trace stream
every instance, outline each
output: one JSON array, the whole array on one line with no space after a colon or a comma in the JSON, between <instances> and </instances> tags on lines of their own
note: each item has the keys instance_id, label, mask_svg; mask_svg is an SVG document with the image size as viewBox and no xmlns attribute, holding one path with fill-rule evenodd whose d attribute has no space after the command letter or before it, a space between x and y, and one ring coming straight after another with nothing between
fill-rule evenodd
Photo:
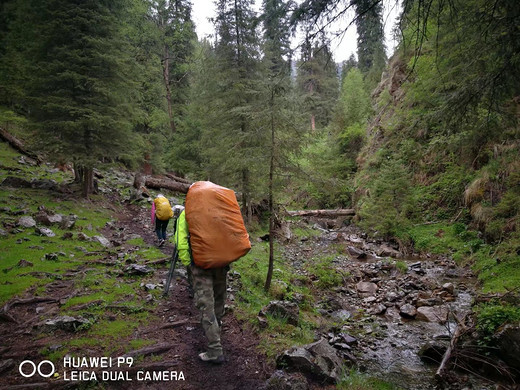
<instances>
[{"instance_id":1,"label":"stream","mask_svg":"<svg viewBox=\"0 0 520 390\"><path fill-rule=\"evenodd\" d=\"M469 269L459 267L448 257L435 257L427 255L404 258L387 243L370 241L364 234L351 225L337 229L325 229L314 223L314 227L323 233L317 237L302 239L298 249L295 245L286 252L297 272L306 273L303 265L307 259L335 251L334 268L349 276L343 286L334 288L326 294L318 304L321 313L340 320L341 327L328 332L329 343L355 357L356 363L361 371L397 385L402 389L425 390L438 388L435 377L443 351L437 358L437 362L429 360L427 356L420 357L420 350L430 344L447 347L457 325L457 318L461 319L470 311L477 281ZM475 375L461 372L452 389L495 389L495 385L483 382ZM356 340L351 346L345 345L345 335L353 336Z\"/></svg>"}]
</instances>

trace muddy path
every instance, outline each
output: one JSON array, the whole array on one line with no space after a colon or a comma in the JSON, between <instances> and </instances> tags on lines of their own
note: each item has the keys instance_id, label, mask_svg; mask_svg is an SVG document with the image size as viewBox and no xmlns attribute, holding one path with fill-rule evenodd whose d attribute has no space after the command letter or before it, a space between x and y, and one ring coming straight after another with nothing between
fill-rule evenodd
<instances>
[{"instance_id":1,"label":"muddy path","mask_svg":"<svg viewBox=\"0 0 520 390\"><path fill-rule=\"evenodd\" d=\"M177 276L172 284L168 297L161 299L156 309L157 320L138 332L144 337L157 343L174 343L175 347L161 358L178 362L175 369L183 371L186 381L169 384L163 382L153 385L147 384L146 388L166 389L170 388L192 390L204 388L228 390L235 389L257 389L262 387L274 368L266 363L266 358L255 350L259 340L250 327L238 320L233 314L228 312L223 318L222 341L226 361L221 366L201 362L197 357L199 353L205 351L206 340L199 322L200 316L189 293L186 278ZM132 233L140 234L148 245L156 244L156 237L151 227L147 228L147 218L149 218L149 210L136 206L130 206L119 222ZM161 283L167 278L168 263L155 274L155 282ZM170 242L160 248L166 256L171 256L174 247ZM183 265L178 264L178 274L184 275ZM172 226L168 226L168 232L172 231Z\"/></svg>"}]
</instances>

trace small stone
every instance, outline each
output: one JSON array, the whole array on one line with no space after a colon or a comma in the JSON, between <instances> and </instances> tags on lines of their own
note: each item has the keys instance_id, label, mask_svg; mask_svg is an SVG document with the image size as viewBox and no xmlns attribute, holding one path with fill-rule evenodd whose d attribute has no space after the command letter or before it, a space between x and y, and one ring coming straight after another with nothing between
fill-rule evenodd
<instances>
[{"instance_id":1,"label":"small stone","mask_svg":"<svg viewBox=\"0 0 520 390\"><path fill-rule=\"evenodd\" d=\"M18 220L17 225L26 228L28 228L36 226L36 221L30 216L23 216Z\"/></svg>"},{"instance_id":2,"label":"small stone","mask_svg":"<svg viewBox=\"0 0 520 390\"><path fill-rule=\"evenodd\" d=\"M409 318L414 318L417 314L417 310L414 305L408 304L404 304L406 305L401 306L400 310L400 314L402 317Z\"/></svg>"}]
</instances>

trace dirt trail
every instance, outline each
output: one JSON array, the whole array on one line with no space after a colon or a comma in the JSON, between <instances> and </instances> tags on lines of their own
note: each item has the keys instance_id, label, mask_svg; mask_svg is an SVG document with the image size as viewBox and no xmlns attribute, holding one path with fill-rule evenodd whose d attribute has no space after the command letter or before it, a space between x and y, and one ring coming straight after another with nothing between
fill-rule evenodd
<instances>
[{"instance_id":1,"label":"dirt trail","mask_svg":"<svg viewBox=\"0 0 520 390\"><path fill-rule=\"evenodd\" d=\"M177 277L174 285L171 286L169 296L161 300L155 312L159 319L140 330L136 337L152 340L157 343L175 343L175 347L160 357L166 361L173 360L178 362L174 370L183 371L185 381L172 382L148 383L141 386L132 386L132 388L163 389L184 389L188 390L203 389L227 390L236 389L260 389L274 369L266 363L266 358L255 350L259 341L258 337L231 313L225 315L223 321L222 342L227 362L221 365L213 365L199 361L197 355L205 350L206 340L199 323L200 317L189 294L186 279ZM150 229L144 229L142 222L149 218L148 210L132 205L120 221L130 232L140 234L147 244L155 244L155 233ZM169 266L165 265L155 276L157 283L166 278ZM166 255L171 255L174 246L168 243L161 249ZM185 322L187 324L168 329L160 328L176 322ZM128 388L127 383L121 383L121 388ZM169 225L168 232L173 229Z\"/></svg>"}]
</instances>

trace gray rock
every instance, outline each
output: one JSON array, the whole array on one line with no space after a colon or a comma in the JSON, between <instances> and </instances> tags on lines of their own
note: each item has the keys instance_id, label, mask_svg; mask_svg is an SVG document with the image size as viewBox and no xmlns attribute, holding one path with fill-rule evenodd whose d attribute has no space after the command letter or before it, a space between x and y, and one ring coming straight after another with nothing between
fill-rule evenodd
<instances>
[{"instance_id":1,"label":"gray rock","mask_svg":"<svg viewBox=\"0 0 520 390\"><path fill-rule=\"evenodd\" d=\"M33 267L34 264L31 262L24 259L22 259L18 262L17 266L21 268L24 267Z\"/></svg>"},{"instance_id":2,"label":"gray rock","mask_svg":"<svg viewBox=\"0 0 520 390\"><path fill-rule=\"evenodd\" d=\"M77 235L77 239L80 241L89 241L92 239L89 236L82 232L79 232Z\"/></svg>"},{"instance_id":3,"label":"gray rock","mask_svg":"<svg viewBox=\"0 0 520 390\"><path fill-rule=\"evenodd\" d=\"M417 314L417 310L414 305L409 304L405 304L400 307L400 314L402 317L409 318L415 318Z\"/></svg>"},{"instance_id":4,"label":"gray rock","mask_svg":"<svg viewBox=\"0 0 520 390\"><path fill-rule=\"evenodd\" d=\"M520 370L520 323L516 324L508 324L503 327L499 331L496 336L498 342L497 343L499 347L501 356L504 361L517 370Z\"/></svg>"},{"instance_id":5,"label":"gray rock","mask_svg":"<svg viewBox=\"0 0 520 390\"><path fill-rule=\"evenodd\" d=\"M58 214L48 214L45 210L41 210L36 216L35 218L37 222L46 226L50 226L53 224L60 224L63 220L63 219L62 215Z\"/></svg>"},{"instance_id":6,"label":"gray rock","mask_svg":"<svg viewBox=\"0 0 520 390\"><path fill-rule=\"evenodd\" d=\"M433 364L438 365L442 360L443 356L447 349L447 344L438 341L436 342L429 341L421 347L418 354L421 360L428 364Z\"/></svg>"},{"instance_id":7,"label":"gray rock","mask_svg":"<svg viewBox=\"0 0 520 390\"><path fill-rule=\"evenodd\" d=\"M26 228L28 228L36 226L36 221L30 216L23 216L18 220L17 225Z\"/></svg>"},{"instance_id":8,"label":"gray rock","mask_svg":"<svg viewBox=\"0 0 520 390\"><path fill-rule=\"evenodd\" d=\"M112 245L110 241L106 238L103 236L97 235L93 237L92 240L95 241L99 242L102 246L106 248L110 248Z\"/></svg>"},{"instance_id":9,"label":"gray rock","mask_svg":"<svg viewBox=\"0 0 520 390\"><path fill-rule=\"evenodd\" d=\"M78 216L73 214L70 215L61 217L63 218L60 224L60 228L65 230L66 229L72 229L74 226L78 218Z\"/></svg>"},{"instance_id":10,"label":"gray rock","mask_svg":"<svg viewBox=\"0 0 520 390\"><path fill-rule=\"evenodd\" d=\"M353 257L357 259L365 259L367 258L367 254L363 251L357 248L350 246L347 249L348 253Z\"/></svg>"},{"instance_id":11,"label":"gray rock","mask_svg":"<svg viewBox=\"0 0 520 390\"><path fill-rule=\"evenodd\" d=\"M378 303L380 304L376 304L373 308L370 309L369 313L375 315L380 315L385 313L387 309L387 308L384 304Z\"/></svg>"},{"instance_id":12,"label":"gray rock","mask_svg":"<svg viewBox=\"0 0 520 390\"><path fill-rule=\"evenodd\" d=\"M451 295L453 295L455 290L453 283L445 283L444 285L443 283L442 289L447 292Z\"/></svg>"},{"instance_id":13,"label":"gray rock","mask_svg":"<svg viewBox=\"0 0 520 390\"><path fill-rule=\"evenodd\" d=\"M91 323L89 321L81 317L61 316L51 319L47 320L40 326L48 331L52 331L58 329L69 331L76 331L79 327L83 326L87 326Z\"/></svg>"},{"instance_id":14,"label":"gray rock","mask_svg":"<svg viewBox=\"0 0 520 390\"><path fill-rule=\"evenodd\" d=\"M352 317L352 313L349 311L344 309L340 309L342 310L339 310L332 312L330 316L335 319L342 321L345 321Z\"/></svg>"},{"instance_id":15,"label":"gray rock","mask_svg":"<svg viewBox=\"0 0 520 390\"><path fill-rule=\"evenodd\" d=\"M127 274L132 275L143 275L151 273L155 272L154 271L151 267L145 265L135 264L130 264L124 268L124 270Z\"/></svg>"},{"instance_id":16,"label":"gray rock","mask_svg":"<svg viewBox=\"0 0 520 390\"><path fill-rule=\"evenodd\" d=\"M276 370L272 375L267 381L265 386L265 390L308 390L309 386L306 379L303 375L299 374L289 374L284 371L280 370Z\"/></svg>"},{"instance_id":17,"label":"gray rock","mask_svg":"<svg viewBox=\"0 0 520 390\"><path fill-rule=\"evenodd\" d=\"M401 253L387 245L381 245L377 251L376 252L377 255L381 257L386 257L399 258L401 255Z\"/></svg>"},{"instance_id":18,"label":"gray rock","mask_svg":"<svg viewBox=\"0 0 520 390\"><path fill-rule=\"evenodd\" d=\"M448 309L444 306L435 306L431 307L427 306L417 308L417 314L415 318L418 320L437 323L441 323L442 324L446 322L448 318Z\"/></svg>"},{"instance_id":19,"label":"gray rock","mask_svg":"<svg viewBox=\"0 0 520 390\"><path fill-rule=\"evenodd\" d=\"M36 228L36 233L42 236L51 237L55 237L56 235L51 229L43 227L38 227L40 228Z\"/></svg>"},{"instance_id":20,"label":"gray rock","mask_svg":"<svg viewBox=\"0 0 520 390\"><path fill-rule=\"evenodd\" d=\"M376 294L378 288L377 284L370 282L364 282L362 281L357 283L356 287L359 294L363 297L372 296Z\"/></svg>"},{"instance_id":21,"label":"gray rock","mask_svg":"<svg viewBox=\"0 0 520 390\"><path fill-rule=\"evenodd\" d=\"M3 229L0 229L0 237L6 237L8 236L8 232Z\"/></svg>"},{"instance_id":22,"label":"gray rock","mask_svg":"<svg viewBox=\"0 0 520 390\"><path fill-rule=\"evenodd\" d=\"M297 304L293 302L285 301L272 301L265 307L261 311L258 315L264 315L269 314L274 317L283 318L287 318L287 323L292 325L297 326L299 321L299 309Z\"/></svg>"},{"instance_id":23,"label":"gray rock","mask_svg":"<svg viewBox=\"0 0 520 390\"><path fill-rule=\"evenodd\" d=\"M289 369L313 375L319 379L335 383L339 380L341 373L343 362L338 356L336 351L328 342L323 338L314 343L299 347L294 347L282 353L277 359L277 367L288 367Z\"/></svg>"}]
</instances>

